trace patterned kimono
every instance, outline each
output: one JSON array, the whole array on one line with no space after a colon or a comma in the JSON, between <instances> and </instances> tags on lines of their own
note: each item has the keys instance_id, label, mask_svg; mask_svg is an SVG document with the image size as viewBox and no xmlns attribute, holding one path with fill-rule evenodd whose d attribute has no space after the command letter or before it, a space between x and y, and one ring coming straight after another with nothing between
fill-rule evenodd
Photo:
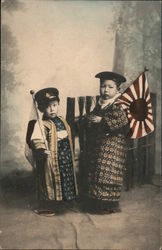
<instances>
[{"instance_id":1,"label":"patterned kimono","mask_svg":"<svg viewBox=\"0 0 162 250\"><path fill-rule=\"evenodd\" d=\"M113 208L118 207L118 203L120 198L121 190L123 182L123 175L125 167L126 154L127 148L126 135L128 131L128 120L125 111L118 105L114 103L110 105L108 105L102 109L99 103L98 103L95 108L92 112L92 114L103 117L100 123L91 123L91 127L88 130L87 156L88 166L88 196L97 201L100 208L108 208L106 207Z\"/></svg>"},{"instance_id":2,"label":"patterned kimono","mask_svg":"<svg viewBox=\"0 0 162 250\"><path fill-rule=\"evenodd\" d=\"M48 144L49 149L51 153L51 156L45 156L45 154L40 154L38 153L45 149L45 144L41 137L42 136L35 136L34 134L34 139L32 139L32 146L34 154L36 157L36 172L37 194L39 200L54 200L58 201L65 200L71 200L75 198L78 193L76 179L76 175L74 167L74 158L73 154L72 141L70 127L64 119L60 117L56 117L52 120L47 119L44 117L42 121L44 132L45 137ZM68 136L63 139L59 140L58 141L57 132L62 130L67 131Z\"/></svg>"}]
</instances>

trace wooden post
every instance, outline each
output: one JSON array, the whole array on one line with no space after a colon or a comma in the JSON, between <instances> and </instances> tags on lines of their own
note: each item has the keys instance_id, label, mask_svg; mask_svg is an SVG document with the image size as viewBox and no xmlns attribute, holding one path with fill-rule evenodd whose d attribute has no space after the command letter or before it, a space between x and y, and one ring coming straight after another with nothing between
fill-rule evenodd
<instances>
[{"instance_id":1,"label":"wooden post","mask_svg":"<svg viewBox=\"0 0 162 250\"><path fill-rule=\"evenodd\" d=\"M92 104L93 97L91 96L86 96L86 106L85 104L86 110L86 114L88 115L90 113Z\"/></svg>"},{"instance_id":2,"label":"wooden post","mask_svg":"<svg viewBox=\"0 0 162 250\"><path fill-rule=\"evenodd\" d=\"M128 149L126 163L126 168L125 183L126 189L127 191L134 186L135 182L135 177L136 161L136 145L134 140L130 139L128 139Z\"/></svg>"},{"instance_id":3,"label":"wooden post","mask_svg":"<svg viewBox=\"0 0 162 250\"><path fill-rule=\"evenodd\" d=\"M85 105L85 97L82 96L78 98L79 108L79 113L78 128L79 140L80 150L80 154L81 156L84 152L84 128L85 130L84 126L84 122L83 118Z\"/></svg>"},{"instance_id":4,"label":"wooden post","mask_svg":"<svg viewBox=\"0 0 162 250\"><path fill-rule=\"evenodd\" d=\"M148 135L147 138L147 142L145 146L146 148L146 152L147 158L146 156L145 171L145 180L146 182L150 182L152 181L152 177L154 173L155 169L155 142L156 124L156 94L152 93L150 94L151 98L152 108L153 113L153 117L155 129L155 131Z\"/></svg>"},{"instance_id":5,"label":"wooden post","mask_svg":"<svg viewBox=\"0 0 162 250\"><path fill-rule=\"evenodd\" d=\"M68 123L71 128L72 137L73 143L73 150L75 147L75 139L74 141L75 133L75 126L74 122L75 114L75 98L67 97L67 104L66 115L66 119ZM74 151L75 153L75 150Z\"/></svg>"}]
</instances>

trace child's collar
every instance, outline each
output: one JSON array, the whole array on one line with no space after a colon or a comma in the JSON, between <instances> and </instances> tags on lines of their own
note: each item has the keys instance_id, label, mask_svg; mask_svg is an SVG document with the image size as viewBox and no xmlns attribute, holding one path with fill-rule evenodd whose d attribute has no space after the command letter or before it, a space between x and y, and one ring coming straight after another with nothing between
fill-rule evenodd
<instances>
[{"instance_id":1,"label":"child's collar","mask_svg":"<svg viewBox=\"0 0 162 250\"><path fill-rule=\"evenodd\" d=\"M102 97L100 97L98 102L101 107L101 109L102 109L108 105L109 105L113 104L116 99L121 95L121 93L117 93L113 98L106 100L102 99Z\"/></svg>"}]
</instances>

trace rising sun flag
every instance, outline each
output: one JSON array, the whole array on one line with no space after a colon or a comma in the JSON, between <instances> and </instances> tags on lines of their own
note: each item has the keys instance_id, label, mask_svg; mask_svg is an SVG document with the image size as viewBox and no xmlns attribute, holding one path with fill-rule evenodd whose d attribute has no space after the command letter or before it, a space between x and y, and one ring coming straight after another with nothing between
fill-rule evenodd
<instances>
[{"instance_id":1,"label":"rising sun flag","mask_svg":"<svg viewBox=\"0 0 162 250\"><path fill-rule=\"evenodd\" d=\"M144 71L131 85L131 86L127 88L121 96L117 99L116 103L121 104L124 110L125 109L127 113L127 114L130 124L130 129L128 135L130 138L134 139L143 137L154 131L154 126L152 108L150 94L147 79L147 78Z\"/></svg>"}]
</instances>

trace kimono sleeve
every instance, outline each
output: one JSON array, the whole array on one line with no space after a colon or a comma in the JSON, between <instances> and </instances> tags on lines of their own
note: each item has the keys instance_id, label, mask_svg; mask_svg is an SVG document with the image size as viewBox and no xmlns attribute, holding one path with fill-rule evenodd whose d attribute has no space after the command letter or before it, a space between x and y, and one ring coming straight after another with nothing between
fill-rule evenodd
<instances>
[{"instance_id":1,"label":"kimono sleeve","mask_svg":"<svg viewBox=\"0 0 162 250\"><path fill-rule=\"evenodd\" d=\"M38 120L35 124L33 132L31 136L31 141L32 149L35 150L43 149L44 150L46 149L42 134L39 126L38 122Z\"/></svg>"},{"instance_id":2,"label":"kimono sleeve","mask_svg":"<svg viewBox=\"0 0 162 250\"><path fill-rule=\"evenodd\" d=\"M115 105L114 106L111 110L111 113L110 111L106 113L103 117L101 121L102 126L104 126L104 127L108 132L115 131L122 129L126 129L125 132L128 132L129 122L125 111L123 110L121 106Z\"/></svg>"}]
</instances>

